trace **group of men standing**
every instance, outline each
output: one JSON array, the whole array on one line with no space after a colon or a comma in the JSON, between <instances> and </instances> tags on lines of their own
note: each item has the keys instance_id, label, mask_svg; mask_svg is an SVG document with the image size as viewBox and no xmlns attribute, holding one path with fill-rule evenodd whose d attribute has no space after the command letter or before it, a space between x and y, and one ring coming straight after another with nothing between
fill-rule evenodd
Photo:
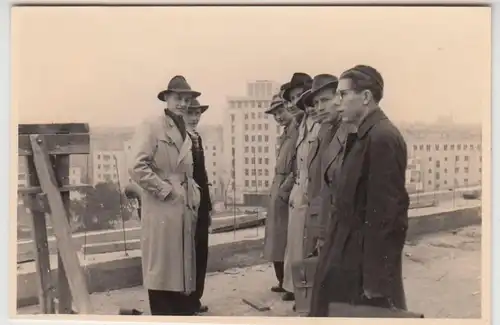
<instances>
[{"instance_id":1,"label":"group of men standing","mask_svg":"<svg viewBox=\"0 0 500 325\"><path fill-rule=\"evenodd\" d=\"M284 301L295 301L295 289L292 274L293 266L311 256L318 256L311 297L309 317L329 317L328 305L333 302L406 310L402 273L402 255L408 224L409 197L405 187L405 175L407 164L407 147L402 135L380 108L379 103L383 96L384 82L380 73L371 66L358 65L342 73L339 78L330 74L320 74L312 78L306 73L294 73L290 81L281 86L280 93L275 95L266 113L273 115L277 123L284 127L278 142L275 175L272 185L266 224L264 255L269 261L273 262L278 284L270 289L274 292L280 292Z\"/></svg>"},{"instance_id":2,"label":"group of men standing","mask_svg":"<svg viewBox=\"0 0 500 325\"><path fill-rule=\"evenodd\" d=\"M197 99L202 93L192 90L183 76L174 76L166 88L157 95L158 99L166 103L166 107L159 115L146 120L136 132L132 148L133 158L128 171L133 182L126 190L126 196L138 198L141 223L141 241L143 285L148 292L151 315L194 315L208 311L208 307L201 304L207 267L208 247L208 237L212 208L209 191L209 184L206 172L202 140L196 128L202 114L208 109L208 105L200 105Z\"/></svg>"}]
</instances>

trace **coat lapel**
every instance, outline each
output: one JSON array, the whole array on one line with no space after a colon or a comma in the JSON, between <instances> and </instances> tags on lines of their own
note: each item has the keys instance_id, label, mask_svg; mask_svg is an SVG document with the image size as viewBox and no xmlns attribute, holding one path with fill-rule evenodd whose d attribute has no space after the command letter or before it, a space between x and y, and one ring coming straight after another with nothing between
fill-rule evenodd
<instances>
[{"instance_id":1,"label":"coat lapel","mask_svg":"<svg viewBox=\"0 0 500 325\"><path fill-rule=\"evenodd\" d=\"M180 132L173 121L169 116L163 115L165 119L164 127L165 133L166 138L164 139L168 142L173 142L179 153L183 144L182 137Z\"/></svg>"},{"instance_id":2,"label":"coat lapel","mask_svg":"<svg viewBox=\"0 0 500 325\"><path fill-rule=\"evenodd\" d=\"M177 165L179 165L182 160L187 156L187 154L191 153L192 147L192 141L190 136L188 134L185 138L185 139L180 148L179 153L178 159L177 161Z\"/></svg>"},{"instance_id":3,"label":"coat lapel","mask_svg":"<svg viewBox=\"0 0 500 325\"><path fill-rule=\"evenodd\" d=\"M324 170L324 176L326 175L328 171L332 164L342 152L343 150L344 142L342 138L343 138L343 134L339 128L333 138L328 147L328 150L326 150L325 160L327 161L326 167Z\"/></svg>"},{"instance_id":4,"label":"coat lapel","mask_svg":"<svg viewBox=\"0 0 500 325\"><path fill-rule=\"evenodd\" d=\"M309 150L308 157L308 168L310 167L315 158L316 158L319 151L320 143L320 135L318 135L312 142Z\"/></svg>"}]
</instances>

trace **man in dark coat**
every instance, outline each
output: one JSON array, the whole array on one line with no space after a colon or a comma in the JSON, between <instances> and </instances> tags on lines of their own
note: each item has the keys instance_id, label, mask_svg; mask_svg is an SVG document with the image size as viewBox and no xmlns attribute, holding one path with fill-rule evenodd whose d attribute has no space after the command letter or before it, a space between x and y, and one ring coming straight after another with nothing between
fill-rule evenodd
<instances>
[{"instance_id":1,"label":"man in dark coat","mask_svg":"<svg viewBox=\"0 0 500 325\"><path fill-rule=\"evenodd\" d=\"M336 99L343 122L355 127L355 131L349 134L346 141L341 171L338 177L335 211L328 229L326 242L321 250L313 289L310 316L323 317L336 315L328 315L328 303L336 302L392 308L406 309L406 305L402 273L402 255L408 224L408 213L409 199L405 186L405 174L407 163L407 150L405 141L399 131L381 110L379 103L383 96L384 83L381 74L372 67L359 65L344 72L340 77Z\"/></svg>"},{"instance_id":2,"label":"man in dark coat","mask_svg":"<svg viewBox=\"0 0 500 325\"><path fill-rule=\"evenodd\" d=\"M204 153L202 139L196 129L202 114L208 109L208 105L200 105L197 99L194 99L189 107L184 117L186 121L187 131L193 142L193 177L196 182L201 188L201 197L195 234L196 266L196 290L189 296L192 300L192 307L196 313L203 313L208 311L208 307L201 304L201 298L203 295L207 268L209 241L209 229L211 222L212 207L209 189L209 182L206 170Z\"/></svg>"}]
</instances>

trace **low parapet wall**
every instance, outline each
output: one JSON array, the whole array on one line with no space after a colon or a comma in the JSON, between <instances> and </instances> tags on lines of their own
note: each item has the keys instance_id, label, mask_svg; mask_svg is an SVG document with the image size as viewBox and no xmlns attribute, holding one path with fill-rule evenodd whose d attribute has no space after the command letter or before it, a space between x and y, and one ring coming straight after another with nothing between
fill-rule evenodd
<instances>
[{"instance_id":1,"label":"low parapet wall","mask_svg":"<svg viewBox=\"0 0 500 325\"><path fill-rule=\"evenodd\" d=\"M140 250L129 251L129 256L106 254L98 255L100 259L87 263L84 268L90 292L100 292L142 285L142 278ZM264 228L250 230L244 230L234 233L235 239L230 238L233 234L218 234L213 236L225 236L225 240L215 240L211 242L208 265L208 272L223 271L230 268L249 266L265 262L262 257ZM447 231L471 225L481 224L481 215L480 202L475 206L442 209L431 213L414 214L409 220L408 240L412 240L427 234L443 231ZM18 307L37 304L37 281L35 272L18 273L17 280L17 303ZM57 276L57 269L54 269L51 274L54 282Z\"/></svg>"}]
</instances>

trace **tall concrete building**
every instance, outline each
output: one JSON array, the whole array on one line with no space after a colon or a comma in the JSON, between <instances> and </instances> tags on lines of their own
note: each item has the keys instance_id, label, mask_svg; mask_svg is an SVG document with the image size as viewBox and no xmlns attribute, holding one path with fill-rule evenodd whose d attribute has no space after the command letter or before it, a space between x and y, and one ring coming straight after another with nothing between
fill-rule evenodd
<instances>
[{"instance_id":1,"label":"tall concrete building","mask_svg":"<svg viewBox=\"0 0 500 325\"><path fill-rule=\"evenodd\" d=\"M229 202L233 201L238 204L255 204L263 196L268 195L274 173L274 168L276 156L276 139L279 134L279 128L273 119L263 112L269 107L273 95L279 91L279 83L267 80L258 80L247 83L247 93L243 96L232 96L227 98L228 107L224 127L224 154L228 172L227 179L230 185L228 193Z\"/></svg>"},{"instance_id":2,"label":"tall concrete building","mask_svg":"<svg viewBox=\"0 0 500 325\"><path fill-rule=\"evenodd\" d=\"M419 181L422 183L423 191L450 190L454 189L481 185L482 177L482 164L481 129L475 130L456 127L421 130L415 130L405 135L408 148L408 156L419 162L420 176Z\"/></svg>"}]
</instances>

